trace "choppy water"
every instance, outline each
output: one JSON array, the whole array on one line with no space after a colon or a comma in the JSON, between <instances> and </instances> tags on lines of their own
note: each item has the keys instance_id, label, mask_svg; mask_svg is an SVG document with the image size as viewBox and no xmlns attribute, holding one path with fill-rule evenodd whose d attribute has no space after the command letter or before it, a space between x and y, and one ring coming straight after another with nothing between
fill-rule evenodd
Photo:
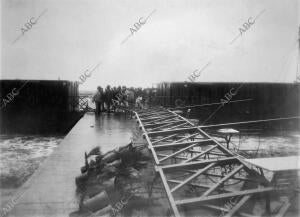
<instances>
[{"instance_id":1,"label":"choppy water","mask_svg":"<svg viewBox=\"0 0 300 217\"><path fill-rule=\"evenodd\" d=\"M299 155L300 145L300 132L286 132L283 134L277 133L265 135L264 134L256 135L250 135L238 137L233 137L232 141L236 146L239 151L248 150L253 150L251 151L246 151L249 155L245 156L250 158L273 157L292 156ZM231 144L229 148L234 148Z\"/></svg>"},{"instance_id":2,"label":"choppy water","mask_svg":"<svg viewBox=\"0 0 300 217\"><path fill-rule=\"evenodd\" d=\"M1 204L5 204L5 203L22 185L34 172L39 166L45 158L53 152L54 148L58 146L60 142L63 138L62 136L22 136L0 135L0 187L1 195L0 200Z\"/></svg>"}]
</instances>

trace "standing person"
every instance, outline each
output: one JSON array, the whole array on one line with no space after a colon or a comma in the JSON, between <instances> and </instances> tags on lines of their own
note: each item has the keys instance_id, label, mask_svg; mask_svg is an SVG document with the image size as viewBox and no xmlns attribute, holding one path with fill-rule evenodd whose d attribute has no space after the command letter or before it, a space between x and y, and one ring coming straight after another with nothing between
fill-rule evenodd
<instances>
[{"instance_id":1,"label":"standing person","mask_svg":"<svg viewBox=\"0 0 300 217\"><path fill-rule=\"evenodd\" d=\"M129 88L127 91L127 96L129 107L134 107L135 102L135 98L133 88Z\"/></svg>"},{"instance_id":2,"label":"standing person","mask_svg":"<svg viewBox=\"0 0 300 217\"><path fill-rule=\"evenodd\" d=\"M104 92L102 87L100 87L100 96L101 94L100 99L100 112L103 112L104 110L104 103L105 99Z\"/></svg>"},{"instance_id":3,"label":"standing person","mask_svg":"<svg viewBox=\"0 0 300 217\"><path fill-rule=\"evenodd\" d=\"M143 105L142 102L143 98L140 96L139 95L136 99L136 107L139 109L143 109Z\"/></svg>"},{"instance_id":4,"label":"standing person","mask_svg":"<svg viewBox=\"0 0 300 217\"><path fill-rule=\"evenodd\" d=\"M99 86L97 87L97 91L94 95L92 99L92 102L95 103L96 107L96 109L95 114L98 115L101 113L101 104L102 98L101 89L103 89Z\"/></svg>"},{"instance_id":5,"label":"standing person","mask_svg":"<svg viewBox=\"0 0 300 217\"><path fill-rule=\"evenodd\" d=\"M117 93L117 89L118 88L114 87L110 90L112 91L112 104L111 108L112 106L112 110L114 113L116 109L116 105L117 95L116 97Z\"/></svg>"},{"instance_id":6,"label":"standing person","mask_svg":"<svg viewBox=\"0 0 300 217\"><path fill-rule=\"evenodd\" d=\"M123 106L128 107L128 95L126 94L128 94L126 86L123 86L121 92L121 103L122 101Z\"/></svg>"},{"instance_id":7,"label":"standing person","mask_svg":"<svg viewBox=\"0 0 300 217\"><path fill-rule=\"evenodd\" d=\"M110 84L109 86L108 84L105 90L105 95L106 103L105 101L107 108L107 112L110 113L111 106L112 100L112 92L110 88Z\"/></svg>"}]
</instances>

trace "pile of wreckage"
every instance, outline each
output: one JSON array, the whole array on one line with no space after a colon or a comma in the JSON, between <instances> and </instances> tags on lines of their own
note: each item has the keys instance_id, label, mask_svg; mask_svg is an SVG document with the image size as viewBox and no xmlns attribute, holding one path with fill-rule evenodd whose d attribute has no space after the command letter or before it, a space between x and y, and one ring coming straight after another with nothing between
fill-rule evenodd
<instances>
[{"instance_id":1,"label":"pile of wreckage","mask_svg":"<svg viewBox=\"0 0 300 217\"><path fill-rule=\"evenodd\" d=\"M85 153L85 164L81 169L81 175L77 176L75 180L79 199L79 208L80 216L103 216L132 215L132 210L130 207L130 203L134 201L135 205L137 204L141 207L145 206L146 208L149 201L149 170L144 172L147 168L153 166L152 162L150 161L151 157L149 151L145 146L133 147L132 141L130 144L102 154L99 147L93 148L89 153Z\"/></svg>"}]
</instances>

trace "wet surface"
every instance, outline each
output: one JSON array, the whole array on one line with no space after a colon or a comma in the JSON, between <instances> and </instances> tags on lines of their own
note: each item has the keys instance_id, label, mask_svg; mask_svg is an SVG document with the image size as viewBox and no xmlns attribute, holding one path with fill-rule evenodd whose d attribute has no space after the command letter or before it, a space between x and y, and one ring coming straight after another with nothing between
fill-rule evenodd
<instances>
[{"instance_id":1,"label":"wet surface","mask_svg":"<svg viewBox=\"0 0 300 217\"><path fill-rule=\"evenodd\" d=\"M103 114L99 117L95 117L94 114L86 114L73 128L56 149L43 163L29 180L24 184L11 201L13 201L6 210L12 209L9 216L67 216L72 212L78 209L78 199L76 193L75 177L80 174L80 168L84 163L84 153L96 146L100 146L103 152L113 149L121 145L128 144L133 134L132 130L136 130L136 125L134 119L126 119L123 114Z\"/></svg>"},{"instance_id":2,"label":"wet surface","mask_svg":"<svg viewBox=\"0 0 300 217\"><path fill-rule=\"evenodd\" d=\"M43 161L45 159L49 156L58 145L63 138L62 136L36 136L4 135L0 135L0 184L1 194L0 203L2 208L2 204L6 204L13 195L28 178L30 177Z\"/></svg>"},{"instance_id":3,"label":"wet surface","mask_svg":"<svg viewBox=\"0 0 300 217\"><path fill-rule=\"evenodd\" d=\"M97 117L92 114L86 114L74 127L64 139L52 155L50 155L35 173L31 179L23 185L21 189L16 195L22 195L14 200L15 208L11 211L11 216L68 216L72 213L81 216L78 212L79 208L79 200L75 183L75 177L80 175L80 169L84 164L84 153L97 146L101 147L101 152L105 153L118 147L123 146L129 143L132 137L142 137L137 135L139 131L135 119L126 118L124 114L103 114ZM239 138L234 136L231 142L235 143L239 150L252 149L256 151L256 157L279 156L297 155L299 144L299 133L289 133L285 135L270 135L250 136ZM158 181L156 189L153 193L154 200L164 200L159 204L164 204L167 210L168 203L164 195L164 191ZM136 216L150 214L136 208L139 201L139 198L136 202L132 203L134 207L130 208L129 204L123 209L128 209L131 215ZM156 206L152 206L156 208L150 209L155 217L159 214L167 215L165 211L160 209L162 205ZM151 182L153 177L148 176L152 170L149 166L149 170L141 174L141 177ZM137 142L144 143L140 138Z\"/></svg>"}]
</instances>

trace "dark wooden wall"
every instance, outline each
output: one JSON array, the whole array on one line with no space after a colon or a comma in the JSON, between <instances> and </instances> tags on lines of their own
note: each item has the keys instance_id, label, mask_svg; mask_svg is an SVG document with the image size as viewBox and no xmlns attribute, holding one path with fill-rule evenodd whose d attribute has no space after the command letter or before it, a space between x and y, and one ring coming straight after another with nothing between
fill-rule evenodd
<instances>
[{"instance_id":1,"label":"dark wooden wall","mask_svg":"<svg viewBox=\"0 0 300 217\"><path fill-rule=\"evenodd\" d=\"M175 107L175 102L178 98L186 105L195 105L220 102L222 99L226 99L225 94L229 92L231 88L235 88L235 91L241 84L242 86L234 97L232 97L231 101L247 99L253 99L250 101L235 103L225 104L210 122L221 122L228 118L228 121L239 120L263 119L276 117L299 116L300 110L300 83L185 83L162 83L157 86L157 94L156 96L158 104L168 107ZM212 113L218 106L212 106L199 109L192 109L193 116L197 118L201 117L204 119Z\"/></svg>"}]
</instances>

